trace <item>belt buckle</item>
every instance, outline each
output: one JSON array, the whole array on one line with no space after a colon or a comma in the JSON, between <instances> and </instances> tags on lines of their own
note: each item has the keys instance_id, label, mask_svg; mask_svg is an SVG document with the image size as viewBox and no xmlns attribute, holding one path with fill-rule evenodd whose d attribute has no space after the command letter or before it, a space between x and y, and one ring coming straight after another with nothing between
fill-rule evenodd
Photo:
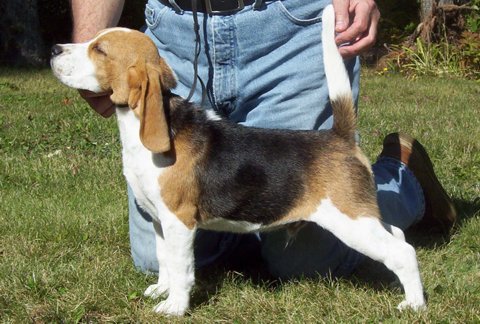
<instances>
[{"instance_id":1,"label":"belt buckle","mask_svg":"<svg viewBox=\"0 0 480 324\"><path fill-rule=\"evenodd\" d=\"M236 0L237 4L238 5L234 8L219 8L212 6L212 1L220 2L224 3L229 1L215 0L205 0L206 10L208 14L213 14L211 15L219 14L223 14L236 12L241 10L244 8L244 4L243 0Z\"/></svg>"}]
</instances>

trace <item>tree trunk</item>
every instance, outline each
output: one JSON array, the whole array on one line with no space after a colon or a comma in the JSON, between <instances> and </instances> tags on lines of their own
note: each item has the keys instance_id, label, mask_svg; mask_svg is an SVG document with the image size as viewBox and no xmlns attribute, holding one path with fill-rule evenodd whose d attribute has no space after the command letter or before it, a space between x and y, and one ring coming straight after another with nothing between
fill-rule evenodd
<instances>
[{"instance_id":1,"label":"tree trunk","mask_svg":"<svg viewBox=\"0 0 480 324\"><path fill-rule=\"evenodd\" d=\"M417 37L427 43L444 40L453 41L457 40L465 28L464 27L465 22L464 13L475 9L475 7L466 5L469 2L465 0L421 0L421 6L420 11L421 21L415 32L409 37L409 43L412 44Z\"/></svg>"},{"instance_id":2,"label":"tree trunk","mask_svg":"<svg viewBox=\"0 0 480 324\"><path fill-rule=\"evenodd\" d=\"M0 12L2 12L2 19L0 19L0 63L7 64L18 64L41 65L45 63L45 48L40 31L37 0L25 0L21 1L15 0L0 0Z\"/></svg>"},{"instance_id":3,"label":"tree trunk","mask_svg":"<svg viewBox=\"0 0 480 324\"><path fill-rule=\"evenodd\" d=\"M422 23L428 19L432 14L436 5L436 1L434 0L421 0L420 13L420 20Z\"/></svg>"}]
</instances>

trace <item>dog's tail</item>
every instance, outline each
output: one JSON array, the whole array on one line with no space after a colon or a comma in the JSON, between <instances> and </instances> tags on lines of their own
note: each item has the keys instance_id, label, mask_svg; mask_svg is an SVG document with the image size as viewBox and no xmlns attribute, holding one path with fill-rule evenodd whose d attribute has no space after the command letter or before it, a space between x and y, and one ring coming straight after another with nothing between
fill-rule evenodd
<instances>
[{"instance_id":1,"label":"dog's tail","mask_svg":"<svg viewBox=\"0 0 480 324\"><path fill-rule=\"evenodd\" d=\"M333 110L333 125L332 130L341 137L349 141L355 141L356 118L354 108L352 92L349 77L335 41L335 15L332 5L328 5L323 11L322 20L323 22L322 37L325 75L327 80L329 95Z\"/></svg>"}]
</instances>

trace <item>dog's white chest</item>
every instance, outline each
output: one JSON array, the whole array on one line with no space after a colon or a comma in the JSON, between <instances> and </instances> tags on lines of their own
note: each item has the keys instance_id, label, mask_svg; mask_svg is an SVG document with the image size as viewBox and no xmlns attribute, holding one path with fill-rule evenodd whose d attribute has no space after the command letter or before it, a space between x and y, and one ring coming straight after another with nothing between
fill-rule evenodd
<instances>
[{"instance_id":1,"label":"dog's white chest","mask_svg":"<svg viewBox=\"0 0 480 324\"><path fill-rule=\"evenodd\" d=\"M122 154L124 175L134 195L139 206L152 216L158 218L157 212L159 207L157 202L161 201L158 179L163 169L159 166L161 161L157 161L160 157L153 154L142 145L139 136L140 122L131 109L127 109L117 108L117 115L122 145Z\"/></svg>"}]
</instances>

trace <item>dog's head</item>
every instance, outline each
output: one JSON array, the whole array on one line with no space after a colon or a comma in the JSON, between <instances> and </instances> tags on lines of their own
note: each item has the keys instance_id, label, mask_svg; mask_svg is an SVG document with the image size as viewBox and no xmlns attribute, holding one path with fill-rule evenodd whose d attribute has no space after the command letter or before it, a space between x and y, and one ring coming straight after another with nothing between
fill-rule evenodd
<instances>
[{"instance_id":1,"label":"dog's head","mask_svg":"<svg viewBox=\"0 0 480 324\"><path fill-rule=\"evenodd\" d=\"M104 92L111 92L111 100L117 105L128 105L140 119L140 138L145 147L155 153L164 152L170 150L170 140L166 116L163 107L163 93L176 86L176 81L171 69L159 55L156 47L152 40L141 32L124 28L112 28L101 31L89 42L74 44L59 44L52 47L51 67L56 77L67 86L77 89L89 90L97 93Z\"/></svg>"}]
</instances>

